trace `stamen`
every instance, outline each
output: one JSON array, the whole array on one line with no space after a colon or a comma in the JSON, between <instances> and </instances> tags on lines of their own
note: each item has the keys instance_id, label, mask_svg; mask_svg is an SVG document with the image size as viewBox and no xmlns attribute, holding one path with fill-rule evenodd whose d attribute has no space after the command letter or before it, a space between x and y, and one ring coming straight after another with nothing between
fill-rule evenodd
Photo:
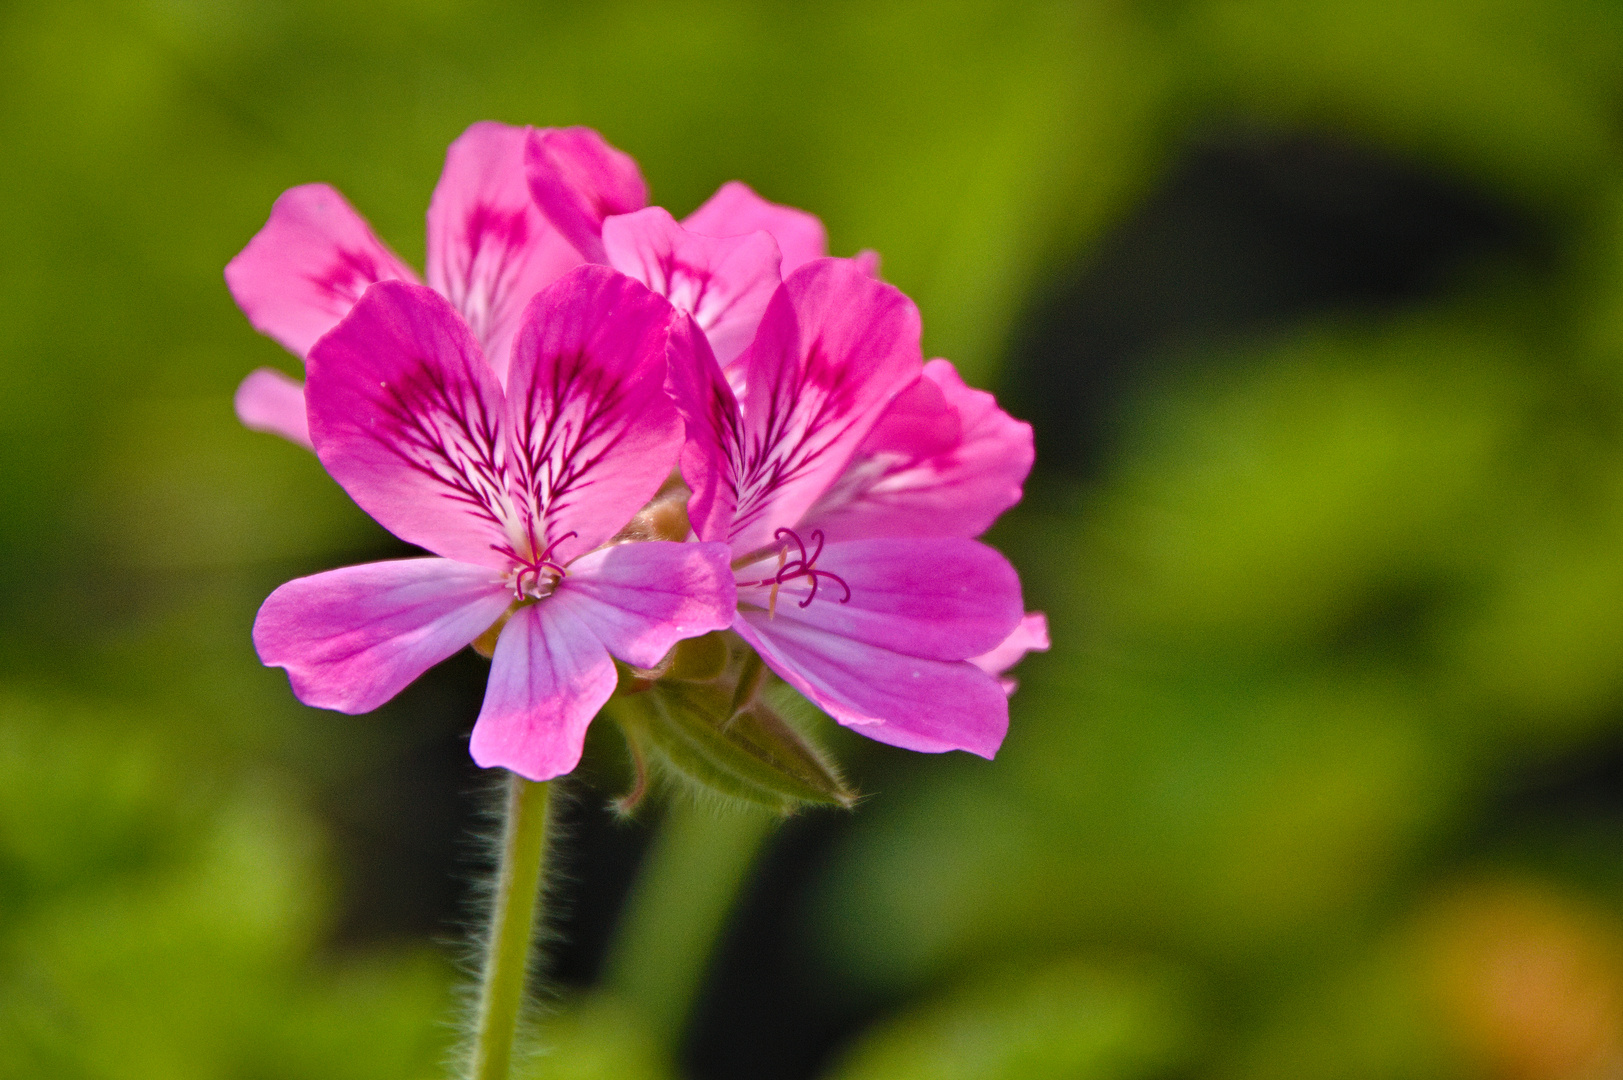
<instances>
[{"instance_id":1,"label":"stamen","mask_svg":"<svg viewBox=\"0 0 1623 1080\"><path fill-rule=\"evenodd\" d=\"M557 582L568 574L564 566L551 558L552 553L562 542L578 536L577 532L572 531L553 540L536 559L521 558L509 545L490 544L491 548L512 558L519 566L513 580L515 596L519 601L527 598L540 599L550 594L551 588L545 593L541 593L543 577L551 575L550 586L555 587ZM527 577L530 582L529 589L524 585Z\"/></svg>"},{"instance_id":2,"label":"stamen","mask_svg":"<svg viewBox=\"0 0 1623 1080\"><path fill-rule=\"evenodd\" d=\"M825 537L821 530L815 530L809 535L815 549L808 555L805 545L793 530L779 527L773 535L779 543L777 571L771 578L739 583L746 586L770 586L769 603L769 618L774 618L779 587L784 583L800 577L809 578L811 585L808 594L797 606L807 608L817 594L821 578L826 577L838 582L845 595L838 601L843 604L850 601L852 594L848 584L837 574L816 568L816 562L822 553ZM788 544L791 540L798 551L798 557L791 562L788 558Z\"/></svg>"},{"instance_id":3,"label":"stamen","mask_svg":"<svg viewBox=\"0 0 1623 1080\"><path fill-rule=\"evenodd\" d=\"M779 548L777 556L777 572L773 578L769 596L769 618L775 618L775 611L781 579L781 575L787 558L787 546Z\"/></svg>"}]
</instances>

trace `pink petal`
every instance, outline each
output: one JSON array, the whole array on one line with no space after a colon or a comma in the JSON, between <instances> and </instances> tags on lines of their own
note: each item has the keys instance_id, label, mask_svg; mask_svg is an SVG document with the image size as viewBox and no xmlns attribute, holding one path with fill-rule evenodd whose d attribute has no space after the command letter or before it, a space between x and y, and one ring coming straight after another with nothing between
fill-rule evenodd
<instances>
[{"instance_id":1,"label":"pink petal","mask_svg":"<svg viewBox=\"0 0 1623 1080\"><path fill-rule=\"evenodd\" d=\"M975 541L957 538L875 539L828 544L819 552L815 540L801 533L818 580L802 575L780 582L774 604L770 585L759 583L777 579L775 556L738 569L740 610L762 614L772 626L792 622L906 655L944 661L964 661L999 646L1020 623L1023 610L1019 580L1013 568L1000 553ZM790 562L803 562L799 546L791 543L787 552Z\"/></svg>"},{"instance_id":2,"label":"pink petal","mask_svg":"<svg viewBox=\"0 0 1623 1080\"><path fill-rule=\"evenodd\" d=\"M603 222L602 238L608 264L639 281L693 317L706 334L719 361L726 366L747 347L780 280L778 248L770 235L762 231L718 240L682 229L662 208L651 207L632 214L612 217Z\"/></svg>"},{"instance_id":3,"label":"pink petal","mask_svg":"<svg viewBox=\"0 0 1623 1080\"><path fill-rule=\"evenodd\" d=\"M880 536L976 536L985 531L1001 513L1018 502L1034 457L1031 427L1004 414L990 394L966 386L946 360L934 360L925 366L923 379L899 396L865 440L840 478L807 514L805 522L841 539Z\"/></svg>"},{"instance_id":4,"label":"pink petal","mask_svg":"<svg viewBox=\"0 0 1623 1080\"><path fill-rule=\"evenodd\" d=\"M307 705L355 714L370 711L392 698L424 671L470 643L499 619L513 598L499 574L490 569L433 557L376 563L340 569L288 582L273 592L260 609L253 630L254 644L263 663L287 669L296 696Z\"/></svg>"},{"instance_id":5,"label":"pink petal","mask_svg":"<svg viewBox=\"0 0 1623 1080\"><path fill-rule=\"evenodd\" d=\"M289 189L275 203L268 222L227 266L224 275L234 298L254 326L302 358L315 342L345 315L370 284L382 280L418 281L417 275L391 252L336 190L325 184L311 184Z\"/></svg>"},{"instance_id":6,"label":"pink petal","mask_svg":"<svg viewBox=\"0 0 1623 1080\"><path fill-rule=\"evenodd\" d=\"M772 235L782 255L781 273L785 276L809 262L827 255L827 236L821 221L811 213L767 201L741 182L732 181L725 184L705 203L684 220L683 227L688 231L714 237L729 237L764 231Z\"/></svg>"},{"instance_id":7,"label":"pink petal","mask_svg":"<svg viewBox=\"0 0 1623 1080\"><path fill-rule=\"evenodd\" d=\"M1048 628L1045 615L1040 612L1026 613L1021 622L1005 641L987 653L971 658L970 662L987 673L998 676L1018 663L1028 651L1046 652L1050 647ZM1016 680L1005 677L999 680L1007 694L1012 694L1017 687Z\"/></svg>"},{"instance_id":8,"label":"pink petal","mask_svg":"<svg viewBox=\"0 0 1623 1080\"><path fill-rule=\"evenodd\" d=\"M881 263L881 258L878 253L870 249L863 249L852 257L852 261L864 274L877 280L880 279Z\"/></svg>"},{"instance_id":9,"label":"pink petal","mask_svg":"<svg viewBox=\"0 0 1623 1080\"><path fill-rule=\"evenodd\" d=\"M726 545L653 541L620 544L591 553L571 564L554 597L568 597L578 618L618 657L640 667L654 667L679 640L729 627L736 607L736 593Z\"/></svg>"},{"instance_id":10,"label":"pink petal","mask_svg":"<svg viewBox=\"0 0 1623 1080\"><path fill-rule=\"evenodd\" d=\"M604 266L586 265L577 268L532 300L515 345L508 392L515 497L542 527L541 547L549 547L571 532L578 534L556 548L563 563L595 548L616 533L654 495L670 473L682 443L680 420L664 388L667 337L672 310L667 302L633 280Z\"/></svg>"},{"instance_id":11,"label":"pink petal","mask_svg":"<svg viewBox=\"0 0 1623 1080\"><path fill-rule=\"evenodd\" d=\"M312 448L306 413L303 385L277 370L262 367L249 374L239 386L234 399L235 412L240 420L248 429L276 434L307 448Z\"/></svg>"},{"instance_id":12,"label":"pink petal","mask_svg":"<svg viewBox=\"0 0 1623 1080\"><path fill-rule=\"evenodd\" d=\"M705 335L686 313L674 319L669 337L667 387L683 419L685 438L680 457L680 471L691 492L687 507L690 526L698 538L719 540L727 538L737 507L737 477L742 471L745 440L738 404L733 391L717 363Z\"/></svg>"},{"instance_id":13,"label":"pink petal","mask_svg":"<svg viewBox=\"0 0 1623 1080\"><path fill-rule=\"evenodd\" d=\"M472 733L470 749L474 761L482 767L503 767L535 781L545 781L569 772L579 763L587 727L617 686L617 672L607 650L567 603L560 604L558 594L517 611L502 630L494 652L484 702Z\"/></svg>"},{"instance_id":14,"label":"pink petal","mask_svg":"<svg viewBox=\"0 0 1623 1080\"><path fill-rule=\"evenodd\" d=\"M969 663L922 659L856 641L790 619L769 619L766 612L741 612L733 627L757 650L768 666L836 720L875 740L924 753L960 749L991 759L1000 746L1008 727L1008 699L995 679Z\"/></svg>"},{"instance_id":15,"label":"pink petal","mask_svg":"<svg viewBox=\"0 0 1623 1080\"><path fill-rule=\"evenodd\" d=\"M589 262L602 263L606 261L600 232L605 218L641 209L647 202L647 189L634 159L609 145L597 132L583 126L560 129L546 129L530 132L525 151L525 165L533 201L554 227Z\"/></svg>"},{"instance_id":16,"label":"pink petal","mask_svg":"<svg viewBox=\"0 0 1623 1080\"><path fill-rule=\"evenodd\" d=\"M738 492L736 515L727 538L741 554L771 544L775 528L794 525L844 470L846 463L895 396L918 377L922 366L918 309L898 290L865 276L850 260L824 259L812 262L787 278L769 306L754 343L738 362L746 387L742 402L742 445L733 449L733 482Z\"/></svg>"},{"instance_id":17,"label":"pink petal","mask_svg":"<svg viewBox=\"0 0 1623 1080\"><path fill-rule=\"evenodd\" d=\"M536 292L582 261L572 245L551 227L531 198L523 161L528 129L486 121L474 124L449 147L443 172L428 209L428 283L448 298L463 315L500 379L505 377L512 340L525 307Z\"/></svg>"},{"instance_id":18,"label":"pink petal","mask_svg":"<svg viewBox=\"0 0 1623 1080\"><path fill-rule=\"evenodd\" d=\"M472 563L506 567L511 560L498 552L524 542L507 488L504 396L468 328L446 299L426 287L386 281L371 288L341 324L319 342L309 356L306 392L311 434L321 463L363 509L398 537L446 557Z\"/></svg>"}]
</instances>

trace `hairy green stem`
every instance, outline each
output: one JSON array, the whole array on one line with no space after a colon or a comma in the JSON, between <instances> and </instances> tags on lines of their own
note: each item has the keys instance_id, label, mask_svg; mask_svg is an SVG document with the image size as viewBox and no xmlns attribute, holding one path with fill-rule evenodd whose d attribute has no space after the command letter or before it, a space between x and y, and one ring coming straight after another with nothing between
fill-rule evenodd
<instances>
[{"instance_id":1,"label":"hairy green stem","mask_svg":"<svg viewBox=\"0 0 1623 1080\"><path fill-rule=\"evenodd\" d=\"M491 919L477 1010L477 1019L470 1080L509 1080L515 1038L523 1009L532 939L539 917L542 870L547 844L548 785L510 774L498 878L492 902Z\"/></svg>"},{"instance_id":2,"label":"hairy green stem","mask_svg":"<svg viewBox=\"0 0 1623 1080\"><path fill-rule=\"evenodd\" d=\"M715 808L679 799L673 800L660 823L612 945L604 981L610 991L630 1003L666 1049L674 1053L688 1021L719 934L766 839L780 818L762 808Z\"/></svg>"}]
</instances>

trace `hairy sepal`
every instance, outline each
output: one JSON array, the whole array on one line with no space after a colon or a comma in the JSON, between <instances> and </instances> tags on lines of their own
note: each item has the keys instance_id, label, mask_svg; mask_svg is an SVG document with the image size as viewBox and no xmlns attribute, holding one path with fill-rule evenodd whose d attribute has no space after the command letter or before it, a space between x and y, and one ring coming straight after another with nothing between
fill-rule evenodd
<instances>
[{"instance_id":1,"label":"hairy sepal","mask_svg":"<svg viewBox=\"0 0 1623 1080\"><path fill-rule=\"evenodd\" d=\"M712 794L764 806L784 815L806 805L852 806L857 798L822 751L756 692L758 661L751 665L741 662L754 653L743 648L719 677L696 680L680 678L681 665L673 665L671 675L615 699L610 714L621 724L636 756L649 758L672 776ZM741 682L750 683L750 689L741 694Z\"/></svg>"}]
</instances>

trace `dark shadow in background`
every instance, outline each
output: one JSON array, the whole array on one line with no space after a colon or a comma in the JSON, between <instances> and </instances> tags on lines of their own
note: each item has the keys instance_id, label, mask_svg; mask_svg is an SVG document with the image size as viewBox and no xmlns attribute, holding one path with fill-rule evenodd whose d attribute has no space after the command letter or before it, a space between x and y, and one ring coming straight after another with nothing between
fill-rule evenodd
<instances>
[{"instance_id":1,"label":"dark shadow in background","mask_svg":"<svg viewBox=\"0 0 1623 1080\"><path fill-rule=\"evenodd\" d=\"M1442 177L1363 147L1321 135L1246 130L1216 133L1194 140L1162 184L1122 226L1053 279L1032 305L1011 350L999 399L1037 428L1039 469L1078 476L1096 471L1109 452L1114 412L1123 400L1203 344L1247 338L1308 316L1330 313L1381 314L1434 298L1463 270L1482 259L1507 259L1537 270L1549 262L1550 241L1509 209ZM823 976L800 929L802 899L849 818L816 813L788 823L763 859L720 946L687 1040L683 1066L698 1080L801 1080L820 1073L832 1051L887 1004L853 999ZM370 810L337 815L341 840L355 868L343 934L348 941L399 935L448 936L467 910L466 882L484 784L466 759L466 733L483 693L485 662L466 654L433 670L398 703L415 733L395 768L369 780L378 790L351 794ZM592 983L647 840L647 827L616 822L605 809L607 790L578 789L567 810L571 900L549 965L555 979L570 986ZM1522 817L1560 811L1622 813L1623 746L1580 768L1548 770L1497 815L1508 827ZM900 780L913 763L876 753L874 781Z\"/></svg>"},{"instance_id":2,"label":"dark shadow in background","mask_svg":"<svg viewBox=\"0 0 1623 1080\"><path fill-rule=\"evenodd\" d=\"M1016 335L999 395L1009 410L1034 424L1040 469L1088 473L1098 467L1110 442L1111 413L1125 397L1199 346L1245 339L1306 317L1336 313L1377 315L1434 298L1465 268L1489 256L1535 265L1547 262L1547 243L1528 221L1443 177L1361 147L1317 134L1242 131L1199 138L1135 216L1048 284Z\"/></svg>"}]
</instances>

